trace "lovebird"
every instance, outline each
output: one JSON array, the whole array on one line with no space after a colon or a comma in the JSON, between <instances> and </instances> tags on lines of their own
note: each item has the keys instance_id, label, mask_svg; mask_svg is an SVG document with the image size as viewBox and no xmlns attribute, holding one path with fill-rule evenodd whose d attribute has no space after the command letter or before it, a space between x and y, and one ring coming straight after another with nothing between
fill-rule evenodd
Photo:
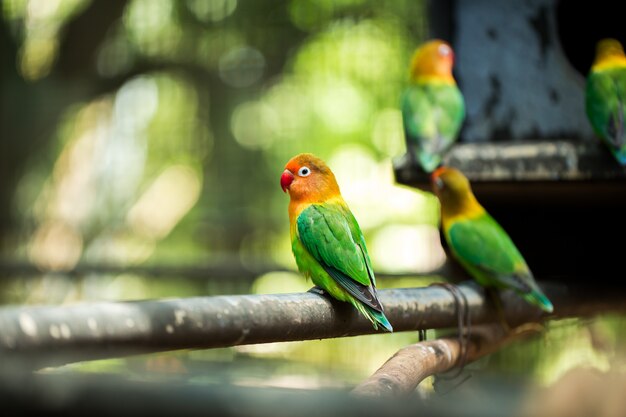
<instances>
[{"instance_id":1,"label":"lovebird","mask_svg":"<svg viewBox=\"0 0 626 417\"><path fill-rule=\"evenodd\" d=\"M483 287L512 289L528 302L549 313L553 312L553 305L539 288L525 260L507 233L479 203L473 193L468 179L457 169L446 167L440 167L431 174L431 180L434 191L440 201L443 235L453 255L469 274Z\"/></svg>"},{"instance_id":2,"label":"lovebird","mask_svg":"<svg viewBox=\"0 0 626 417\"><path fill-rule=\"evenodd\" d=\"M616 39L604 39L597 43L595 59L587 78L586 91L586 113L595 133L607 146L617 160L622 165L626 165L626 128L625 124L626 114L626 58L622 45Z\"/></svg>"},{"instance_id":3,"label":"lovebird","mask_svg":"<svg viewBox=\"0 0 626 417\"><path fill-rule=\"evenodd\" d=\"M454 61L454 54L450 45L442 40L435 39L422 44L416 51L413 56L410 67L410 84L403 94L402 99L402 113L406 145L410 156L420 164L424 171L430 173L440 165L443 156L451 147L458 138L458 134L465 117L465 104L463 96L457 85L452 73Z\"/></svg>"},{"instance_id":4,"label":"lovebird","mask_svg":"<svg viewBox=\"0 0 626 417\"><path fill-rule=\"evenodd\" d=\"M375 277L362 232L355 218L342 196L334 174L322 160L311 154L304 153L295 156L287 163L280 179L282 190L289 193L290 201L288 210L290 223L290 233L293 253L299 270L306 278L310 278L314 284L338 300L351 303L356 309L371 321L375 330L380 326L390 332L394 331L384 313L384 309L377 296Z\"/></svg>"}]
</instances>

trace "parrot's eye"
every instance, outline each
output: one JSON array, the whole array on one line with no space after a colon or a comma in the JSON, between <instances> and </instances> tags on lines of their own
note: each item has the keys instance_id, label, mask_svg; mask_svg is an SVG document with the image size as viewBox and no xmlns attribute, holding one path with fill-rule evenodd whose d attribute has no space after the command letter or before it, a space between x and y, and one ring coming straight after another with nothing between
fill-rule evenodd
<instances>
[{"instance_id":1,"label":"parrot's eye","mask_svg":"<svg viewBox=\"0 0 626 417\"><path fill-rule=\"evenodd\" d=\"M446 57L446 56L450 55L451 51L450 47L448 46L449 45L443 44L439 46L438 51L441 56Z\"/></svg>"},{"instance_id":2,"label":"parrot's eye","mask_svg":"<svg viewBox=\"0 0 626 417\"><path fill-rule=\"evenodd\" d=\"M311 171L308 167L304 166L298 170L298 175L302 177L306 177L310 175Z\"/></svg>"},{"instance_id":3,"label":"parrot's eye","mask_svg":"<svg viewBox=\"0 0 626 417\"><path fill-rule=\"evenodd\" d=\"M442 189L444 188L444 184L443 180L439 177L437 177L434 182L435 182L435 184L438 189Z\"/></svg>"}]
</instances>

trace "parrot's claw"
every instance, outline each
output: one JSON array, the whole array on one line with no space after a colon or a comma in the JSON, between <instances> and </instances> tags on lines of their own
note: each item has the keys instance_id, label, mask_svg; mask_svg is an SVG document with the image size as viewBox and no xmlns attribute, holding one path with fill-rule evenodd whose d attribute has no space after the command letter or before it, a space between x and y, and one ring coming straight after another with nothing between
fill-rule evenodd
<instances>
[{"instance_id":1,"label":"parrot's claw","mask_svg":"<svg viewBox=\"0 0 626 417\"><path fill-rule=\"evenodd\" d=\"M317 294L323 296L324 296L328 293L325 290L318 286L315 286L313 287L306 292Z\"/></svg>"},{"instance_id":2,"label":"parrot's claw","mask_svg":"<svg viewBox=\"0 0 626 417\"><path fill-rule=\"evenodd\" d=\"M456 374L450 378L457 378L462 373L467 360L469 339L471 332L471 319L468 300L464 294L456 285L444 282L431 283L431 286L439 286L444 288L451 294L454 299L458 322L458 338L460 349L460 353L455 365L458 369Z\"/></svg>"},{"instance_id":3,"label":"parrot's claw","mask_svg":"<svg viewBox=\"0 0 626 417\"><path fill-rule=\"evenodd\" d=\"M425 329L421 329L419 330L418 331L418 338L419 342L422 342L427 340L427 336L426 331Z\"/></svg>"}]
</instances>

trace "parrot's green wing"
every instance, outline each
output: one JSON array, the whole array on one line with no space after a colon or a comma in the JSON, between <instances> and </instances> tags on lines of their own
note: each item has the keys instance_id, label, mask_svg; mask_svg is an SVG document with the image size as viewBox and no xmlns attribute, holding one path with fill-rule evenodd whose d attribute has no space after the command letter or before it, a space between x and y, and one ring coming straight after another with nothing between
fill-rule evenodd
<instances>
[{"instance_id":1,"label":"parrot's green wing","mask_svg":"<svg viewBox=\"0 0 626 417\"><path fill-rule=\"evenodd\" d=\"M480 217L466 220L458 220L452 224L448 231L450 247L462 262L479 271L483 279L494 285L509 287L525 293L535 289L534 280L522 256L506 232L489 214L486 213Z\"/></svg>"},{"instance_id":2,"label":"parrot's green wing","mask_svg":"<svg viewBox=\"0 0 626 417\"><path fill-rule=\"evenodd\" d=\"M590 73L587 80L586 93L586 109L589 120L596 133L610 145L616 148L626 145L626 68L614 68Z\"/></svg>"},{"instance_id":3,"label":"parrot's green wing","mask_svg":"<svg viewBox=\"0 0 626 417\"><path fill-rule=\"evenodd\" d=\"M406 89L402 99L402 114L407 146L414 149L420 162L426 171L432 171L439 163L443 154L455 141L465 116L465 106L463 96L456 85L440 84L415 84Z\"/></svg>"},{"instance_id":4,"label":"parrot's green wing","mask_svg":"<svg viewBox=\"0 0 626 417\"><path fill-rule=\"evenodd\" d=\"M297 228L299 239L312 256L318 261L330 276L353 296L368 306L378 311L383 311L382 306L378 300L376 294L374 276L362 233L355 218L347 208L337 204L314 204L302 211L297 220Z\"/></svg>"}]
</instances>

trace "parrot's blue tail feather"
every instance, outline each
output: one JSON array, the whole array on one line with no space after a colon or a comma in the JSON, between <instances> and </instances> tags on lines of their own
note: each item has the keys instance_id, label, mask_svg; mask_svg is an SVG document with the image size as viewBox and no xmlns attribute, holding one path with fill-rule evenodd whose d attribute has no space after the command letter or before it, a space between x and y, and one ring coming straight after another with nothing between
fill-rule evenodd
<instances>
[{"instance_id":1,"label":"parrot's blue tail feather","mask_svg":"<svg viewBox=\"0 0 626 417\"><path fill-rule=\"evenodd\" d=\"M529 293L525 294L524 298L529 302L537 306L543 310L548 313L553 313L553 306L549 299L539 290L534 290Z\"/></svg>"},{"instance_id":2,"label":"parrot's blue tail feather","mask_svg":"<svg viewBox=\"0 0 626 417\"><path fill-rule=\"evenodd\" d=\"M375 328L377 328L376 324L380 324L386 330L389 332L393 332L393 328L384 314L384 313L377 311L366 306L369 314L368 315L373 324Z\"/></svg>"},{"instance_id":3,"label":"parrot's blue tail feather","mask_svg":"<svg viewBox=\"0 0 626 417\"><path fill-rule=\"evenodd\" d=\"M384 314L384 313L379 312L375 311L374 310L373 315L378 323L380 323L389 333L393 332L393 328Z\"/></svg>"},{"instance_id":4,"label":"parrot's blue tail feather","mask_svg":"<svg viewBox=\"0 0 626 417\"><path fill-rule=\"evenodd\" d=\"M383 313L371 307L364 304L358 300L354 299L354 301L350 300L350 301L356 308L359 311L367 318L370 320L375 330L380 326L382 326L385 330L389 332L393 332L393 328L386 317Z\"/></svg>"}]
</instances>

